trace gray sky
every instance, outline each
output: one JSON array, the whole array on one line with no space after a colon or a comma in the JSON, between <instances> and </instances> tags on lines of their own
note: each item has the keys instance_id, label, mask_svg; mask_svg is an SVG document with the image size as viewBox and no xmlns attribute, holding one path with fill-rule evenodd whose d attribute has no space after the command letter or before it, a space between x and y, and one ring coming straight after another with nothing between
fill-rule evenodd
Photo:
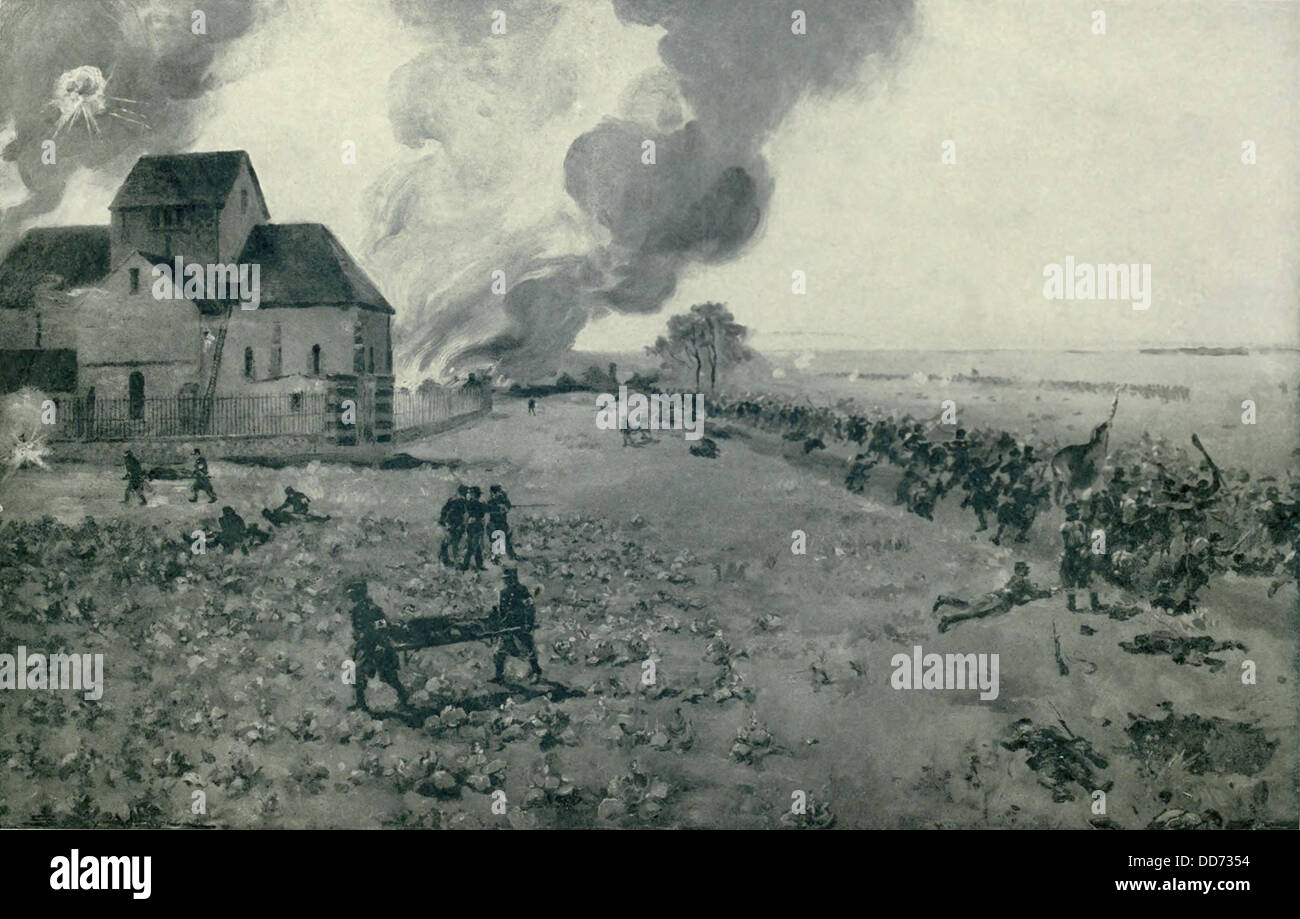
<instances>
[{"instance_id":1,"label":"gray sky","mask_svg":"<svg viewBox=\"0 0 1300 919\"><path fill-rule=\"evenodd\" d=\"M738 255L723 264L690 264L662 313L597 318L578 334L578 347L633 350L652 340L672 313L704 300L722 300L769 345L789 343L779 332L806 333L797 343L825 347L942 348L1121 346L1128 344L1296 344L1300 339L1300 157L1294 144L1300 135L1300 5L1290 3L920 0L913 31L890 66L869 60L855 86L799 101L761 145L774 190L758 231ZM605 230L570 199L564 188L564 159L574 139L610 116L673 125L692 117L658 51L664 29L621 21L607 1L464 3L457 27L409 27L386 1L354 0L267 6L249 32L225 45L212 66L213 90L199 98L190 149L248 149L276 220L328 223L367 267L401 313L418 300L448 298L521 246L539 257L581 254L604 242ZM1081 262L1151 263L1152 307L1143 313L1116 302L1052 302L1042 298L1043 266L1070 256ZM107 168L73 172L61 203L34 223L106 222L106 206L135 153ZM389 195L418 178L419 191L404 198L403 237L385 242L379 230ZM414 72L418 105L393 118L394 87ZM12 166L0 163L0 208L25 195ZM481 331L501 329L498 304L484 298ZM507 36L489 36L491 9L508 10ZM416 140L396 134L396 121L420 119ZM790 293L795 268L807 273L808 294ZM343 140L357 141L357 164L341 163ZM957 164L940 164L943 141L955 141ZM1258 164L1242 165L1241 144L1256 143ZM1106 35L1091 33L1095 8L1106 12ZM417 274L406 269L416 255L429 264Z\"/></svg>"},{"instance_id":2,"label":"gray sky","mask_svg":"<svg viewBox=\"0 0 1300 919\"><path fill-rule=\"evenodd\" d=\"M1295 344L1300 338L1300 166L1296 87L1300 85L1300 7L1292 3L1081 3L924 1L912 47L885 84L800 107L766 146L777 184L764 232L743 258L723 267L694 269L669 307L676 310L703 299L725 299L741 320L759 329L818 332L794 341L819 347L966 348L1249 343ZM1042 297L1042 266L1071 255L1078 261L1151 263L1153 304L1145 313L1115 302L1049 302ZM579 345L612 345L624 334L645 339L657 327L653 319L617 317L590 326ZM809 275L806 296L790 295L790 272L798 267ZM940 165L940 145L948 138L956 143L957 165ZM1091 35L1091 10L1106 9L1106 36ZM1241 142L1257 143L1257 165L1241 164ZM780 336L760 336L759 343L782 344Z\"/></svg>"}]
</instances>

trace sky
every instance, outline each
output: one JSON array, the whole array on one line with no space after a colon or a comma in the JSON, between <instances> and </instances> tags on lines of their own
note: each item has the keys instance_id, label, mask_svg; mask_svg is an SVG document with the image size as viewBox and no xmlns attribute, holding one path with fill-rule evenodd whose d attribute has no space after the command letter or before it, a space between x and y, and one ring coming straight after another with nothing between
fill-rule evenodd
<instances>
[{"instance_id":1,"label":"sky","mask_svg":"<svg viewBox=\"0 0 1300 919\"><path fill-rule=\"evenodd\" d=\"M68 172L58 203L20 226L104 222L112 194L139 152L248 149L276 222L317 221L331 227L398 309L399 341L419 342L421 365L446 372L456 353L437 342L490 342L496 353L533 334L528 309L565 328L559 340L537 334L536 349L638 350L663 331L668 315L709 300L725 302L762 347L972 349L1300 343L1300 100L1300 3L921 0L882 53L835 46L831 8L804 2L819 58L801 57L785 26L787 4L763 2L781 17L762 59L696 60L726 46L735 15L760 4L714 4L698 21L676 22L659 0L462 0L454 5L405 0L264 2L204 60L201 85L152 109L185 122L146 130L117 122L103 139L65 132L60 143L107 146ZM628 223L674 194L689 205L733 159L753 188L740 217L758 216L743 231L648 258L645 243L628 243ZM1080 263L1150 264L1151 307L1141 312L1126 302L1047 300L1043 267L1069 257ZM487 288L495 266L520 279L563 280L548 298L495 298ZM600 306L610 278L630 275L659 292L627 309ZM14 162L0 162L0 208L20 206L29 195ZM573 163L611 138L630 141L629 165ZM25 135L21 100L0 106L0 146ZM689 172L674 161L694 121L704 137ZM656 166L639 163L638 131L659 139L664 156ZM93 63L60 43L63 69ZM692 44L691 29L718 32L718 46ZM166 0L137 1L142 10L175 14ZM491 32L496 9L506 11L506 33ZM791 292L795 270L806 275L806 294ZM343 162L343 142L356 142L356 163ZM759 94L725 91L753 78ZM1254 141L1256 163L1241 162L1245 141ZM909 0L854 0L868 9ZM1105 34L1094 34L1097 7L1105 11ZM949 140L957 162L940 161ZM634 169L661 170L648 183Z\"/></svg>"},{"instance_id":2,"label":"sky","mask_svg":"<svg viewBox=\"0 0 1300 919\"><path fill-rule=\"evenodd\" d=\"M777 182L764 232L743 257L727 265L693 270L666 309L675 313L703 300L724 300L765 346L919 348L1121 347L1134 344L1296 344L1300 337L1300 95L1300 4L1107 4L1106 35L1091 34L1091 10L1104 4L962 0L922 4L913 44L886 80L828 101L809 100L773 135L766 148ZM1152 264L1152 306L1144 312L1116 302L1045 300L1042 268L1069 255L1079 262ZM655 334L656 319L615 317L590 325L578 345L596 348ZM807 274L807 294L791 294L791 271ZM1241 143L1256 141L1257 165L1241 163ZM957 164L940 164L943 141L955 141Z\"/></svg>"}]
</instances>

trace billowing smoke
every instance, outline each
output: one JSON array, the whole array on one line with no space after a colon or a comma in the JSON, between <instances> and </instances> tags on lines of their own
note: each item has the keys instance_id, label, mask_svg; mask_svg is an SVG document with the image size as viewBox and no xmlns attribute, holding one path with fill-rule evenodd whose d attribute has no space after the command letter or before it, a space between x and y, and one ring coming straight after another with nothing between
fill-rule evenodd
<instances>
[{"instance_id":1,"label":"billowing smoke","mask_svg":"<svg viewBox=\"0 0 1300 919\"><path fill-rule=\"evenodd\" d=\"M761 152L762 144L800 99L811 93L831 93L856 83L869 56L889 57L913 21L913 0L694 0L612 0L620 21L665 29L658 51L666 70L649 74L629 91L618 117L607 117L572 141L564 160L563 185L580 218L562 217L558 230L538 239L535 224L484 239L485 253L449 285L439 274L437 227L421 217L438 195L457 195L431 156L390 177L375 190L382 202L373 253L402 252L390 260L404 308L399 331L406 357L423 371L444 375L451 369L491 362L506 376L529 379L550 372L588 321L611 312L655 312L674 294L679 274L689 263L714 263L737 256L761 227L774 183ZM394 78L391 115L400 139L414 147L434 142L450 152L433 97L448 67L441 56L412 62ZM582 220L599 229L599 241L563 251L560 239L583 239ZM503 298L492 297L487 279L490 268L502 269L509 287ZM806 34L794 34L792 12L797 8L807 16ZM551 17L547 3L534 8L534 31ZM641 161L644 140L655 141L655 166ZM492 180L490 163L484 175L458 175L468 186ZM426 257L403 235L426 234ZM565 80L555 81L556 105L567 105Z\"/></svg>"},{"instance_id":2,"label":"billowing smoke","mask_svg":"<svg viewBox=\"0 0 1300 919\"><path fill-rule=\"evenodd\" d=\"M0 252L6 250L24 224L58 206L71 174L78 168L126 172L140 153L178 152L189 149L202 109L197 103L212 88L209 68L222 45L244 34L253 23L253 7L244 0L83 0L69 2L42 0L0 0L0 131L12 124L13 137L0 153L7 169L16 170L27 192L24 199L0 213ZM42 142L55 141L53 164L43 158ZM202 10L201 34L196 34L194 11Z\"/></svg>"}]
</instances>

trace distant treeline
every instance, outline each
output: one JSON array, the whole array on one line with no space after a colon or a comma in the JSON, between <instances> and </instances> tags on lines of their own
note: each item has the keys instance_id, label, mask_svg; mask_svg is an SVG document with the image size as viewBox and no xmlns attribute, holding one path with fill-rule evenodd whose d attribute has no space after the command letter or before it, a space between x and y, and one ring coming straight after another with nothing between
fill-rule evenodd
<instances>
[{"instance_id":1,"label":"distant treeline","mask_svg":"<svg viewBox=\"0 0 1300 919\"><path fill-rule=\"evenodd\" d=\"M1063 380L1040 380L1032 384L1044 389L1083 392L1113 393L1117 390L1144 398L1165 401L1189 401L1191 394L1190 387L1177 385L1119 383L1112 381L1095 382ZM944 382L1006 387L1027 385L1025 381L1016 378L961 373L952 375L925 374L926 382ZM871 380L912 380L915 374L850 372L831 372L818 375L845 379L849 378Z\"/></svg>"}]
</instances>

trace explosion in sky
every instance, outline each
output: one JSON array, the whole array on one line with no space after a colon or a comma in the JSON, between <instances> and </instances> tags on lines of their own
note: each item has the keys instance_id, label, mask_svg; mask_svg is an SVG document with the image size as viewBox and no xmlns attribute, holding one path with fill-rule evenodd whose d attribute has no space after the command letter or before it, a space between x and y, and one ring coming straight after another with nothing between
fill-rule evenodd
<instances>
[{"instance_id":1,"label":"explosion in sky","mask_svg":"<svg viewBox=\"0 0 1300 919\"><path fill-rule=\"evenodd\" d=\"M41 2L37 0L0 0L0 130L11 123L14 136L0 154L15 169L27 193L22 201L0 213L0 251L6 249L24 226L59 205L71 175L80 168L124 174L139 154L188 150L202 109L193 104L215 87L208 70L220 47L247 32L253 22L254 8L242 0L211 0L202 4L203 22L198 35L194 23L195 4L178 0L81 0L77 2ZM55 141L55 157L44 156L43 142Z\"/></svg>"},{"instance_id":2,"label":"explosion in sky","mask_svg":"<svg viewBox=\"0 0 1300 919\"><path fill-rule=\"evenodd\" d=\"M87 65L74 68L64 73L56 80L52 99L48 104L59 111L59 117L53 133L55 137L66 127L80 118L89 134L102 134L97 117L106 114L111 117L130 122L145 128L149 126L123 105L114 110L110 107L112 103L131 103L135 101L107 95L108 81L97 67Z\"/></svg>"}]
</instances>

